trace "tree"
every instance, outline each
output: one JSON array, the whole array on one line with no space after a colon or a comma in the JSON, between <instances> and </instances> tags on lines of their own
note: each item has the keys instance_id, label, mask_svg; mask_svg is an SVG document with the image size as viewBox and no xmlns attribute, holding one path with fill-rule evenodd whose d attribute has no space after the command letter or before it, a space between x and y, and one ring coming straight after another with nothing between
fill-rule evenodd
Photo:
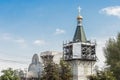
<instances>
[{"instance_id":1,"label":"tree","mask_svg":"<svg viewBox=\"0 0 120 80\"><path fill-rule=\"evenodd\" d=\"M46 60L48 61L45 61L44 65L44 69L42 73L41 80L59 80L59 66L56 64L51 60ZM47 58L51 58L49 57L51 56L47 57Z\"/></svg>"},{"instance_id":2,"label":"tree","mask_svg":"<svg viewBox=\"0 0 120 80\"><path fill-rule=\"evenodd\" d=\"M2 70L3 75L1 75L0 80L20 80L18 76L17 76L12 68L8 68L10 69Z\"/></svg>"},{"instance_id":3,"label":"tree","mask_svg":"<svg viewBox=\"0 0 120 80\"><path fill-rule=\"evenodd\" d=\"M72 80L72 73L70 65L65 61L64 60L60 60L60 79L63 80Z\"/></svg>"},{"instance_id":4,"label":"tree","mask_svg":"<svg viewBox=\"0 0 120 80\"><path fill-rule=\"evenodd\" d=\"M117 39L114 39L110 38L107 42L105 46L104 51L105 56L107 65L110 66L109 69L110 67L110 71L112 71L117 80L119 80L120 78L120 34L119 32L116 38Z\"/></svg>"},{"instance_id":5,"label":"tree","mask_svg":"<svg viewBox=\"0 0 120 80\"><path fill-rule=\"evenodd\" d=\"M43 75L42 73L42 78L40 79L45 80L59 80L59 68L57 64L53 63L48 63L44 68Z\"/></svg>"},{"instance_id":6,"label":"tree","mask_svg":"<svg viewBox=\"0 0 120 80\"><path fill-rule=\"evenodd\" d=\"M101 71L100 70L96 70L96 74L94 75L88 76L88 79L91 80L116 80L116 78L114 76L113 72L109 71L111 70L105 69Z\"/></svg>"},{"instance_id":7,"label":"tree","mask_svg":"<svg viewBox=\"0 0 120 80\"><path fill-rule=\"evenodd\" d=\"M59 64L55 64L53 61L53 56L49 56L51 55L47 56L49 55L42 57L42 58L44 61L44 69L42 73L41 80L71 80L72 78L72 74L70 65L66 62L62 60L61 60Z\"/></svg>"}]
</instances>

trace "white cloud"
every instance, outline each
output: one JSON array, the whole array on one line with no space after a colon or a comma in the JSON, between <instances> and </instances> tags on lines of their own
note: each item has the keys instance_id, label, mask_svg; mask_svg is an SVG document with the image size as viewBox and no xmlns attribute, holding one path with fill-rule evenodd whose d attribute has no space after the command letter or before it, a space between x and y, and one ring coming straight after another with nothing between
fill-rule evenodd
<instances>
[{"instance_id":1,"label":"white cloud","mask_svg":"<svg viewBox=\"0 0 120 80\"><path fill-rule=\"evenodd\" d=\"M16 43L16 45L19 45L23 48L27 46L26 42L24 38L19 38L9 33L3 33L1 37L1 40L6 41L12 43Z\"/></svg>"},{"instance_id":2,"label":"white cloud","mask_svg":"<svg viewBox=\"0 0 120 80\"><path fill-rule=\"evenodd\" d=\"M47 43L43 40L36 40L35 39L34 44L38 46L45 45Z\"/></svg>"},{"instance_id":3,"label":"white cloud","mask_svg":"<svg viewBox=\"0 0 120 80\"><path fill-rule=\"evenodd\" d=\"M107 14L105 15L115 16L120 18L120 6L110 6L112 7L107 7L100 10L100 13Z\"/></svg>"},{"instance_id":4,"label":"white cloud","mask_svg":"<svg viewBox=\"0 0 120 80\"><path fill-rule=\"evenodd\" d=\"M20 39L13 40L17 43L23 48L27 47L26 41L22 38Z\"/></svg>"},{"instance_id":5,"label":"white cloud","mask_svg":"<svg viewBox=\"0 0 120 80\"><path fill-rule=\"evenodd\" d=\"M66 31L58 28L57 28L55 32L55 35L62 34L66 33L64 32Z\"/></svg>"},{"instance_id":6,"label":"white cloud","mask_svg":"<svg viewBox=\"0 0 120 80\"><path fill-rule=\"evenodd\" d=\"M25 40L23 39L16 39L15 41L18 43L25 43Z\"/></svg>"},{"instance_id":7,"label":"white cloud","mask_svg":"<svg viewBox=\"0 0 120 80\"><path fill-rule=\"evenodd\" d=\"M12 38L11 34L7 33L3 33L5 34L2 34L2 39L5 40L11 40Z\"/></svg>"}]
</instances>

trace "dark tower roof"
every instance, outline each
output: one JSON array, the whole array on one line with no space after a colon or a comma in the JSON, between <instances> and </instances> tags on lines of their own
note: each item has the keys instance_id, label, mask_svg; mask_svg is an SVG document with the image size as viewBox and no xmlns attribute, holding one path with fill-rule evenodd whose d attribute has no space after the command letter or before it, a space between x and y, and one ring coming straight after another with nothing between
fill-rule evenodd
<instances>
[{"instance_id":1,"label":"dark tower roof","mask_svg":"<svg viewBox=\"0 0 120 80\"><path fill-rule=\"evenodd\" d=\"M79 14L77 18L77 27L73 38L73 42L86 42L87 41L86 37L82 24L82 19L83 19L81 15L80 17L80 7L79 10Z\"/></svg>"}]
</instances>

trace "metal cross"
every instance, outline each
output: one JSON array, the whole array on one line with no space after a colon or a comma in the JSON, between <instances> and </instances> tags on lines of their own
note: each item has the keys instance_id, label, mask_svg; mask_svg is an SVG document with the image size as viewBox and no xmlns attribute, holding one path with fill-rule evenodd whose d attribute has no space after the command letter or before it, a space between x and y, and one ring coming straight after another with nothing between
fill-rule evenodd
<instances>
[{"instance_id":1,"label":"metal cross","mask_svg":"<svg viewBox=\"0 0 120 80\"><path fill-rule=\"evenodd\" d=\"M78 9L78 13L80 16L80 14L81 9L79 5Z\"/></svg>"}]
</instances>

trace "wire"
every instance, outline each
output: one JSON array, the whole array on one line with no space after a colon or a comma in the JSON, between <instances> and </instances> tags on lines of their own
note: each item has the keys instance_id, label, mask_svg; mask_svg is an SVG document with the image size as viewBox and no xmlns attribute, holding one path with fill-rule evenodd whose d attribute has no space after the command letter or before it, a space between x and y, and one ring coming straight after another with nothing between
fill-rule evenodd
<instances>
[{"instance_id":1,"label":"wire","mask_svg":"<svg viewBox=\"0 0 120 80\"><path fill-rule=\"evenodd\" d=\"M9 62L14 63L25 64L29 62L30 61L16 61L12 60L0 59L0 62Z\"/></svg>"},{"instance_id":2,"label":"wire","mask_svg":"<svg viewBox=\"0 0 120 80\"><path fill-rule=\"evenodd\" d=\"M4 56L14 57L18 57L18 56L23 58L24 57L26 59L30 59L31 61L31 57L29 57L25 55L24 56L22 55L14 55L16 54L12 55L14 54L9 54L8 52L4 52L0 50L0 54L3 54ZM5 54L6 54L7 55L5 55Z\"/></svg>"}]
</instances>

